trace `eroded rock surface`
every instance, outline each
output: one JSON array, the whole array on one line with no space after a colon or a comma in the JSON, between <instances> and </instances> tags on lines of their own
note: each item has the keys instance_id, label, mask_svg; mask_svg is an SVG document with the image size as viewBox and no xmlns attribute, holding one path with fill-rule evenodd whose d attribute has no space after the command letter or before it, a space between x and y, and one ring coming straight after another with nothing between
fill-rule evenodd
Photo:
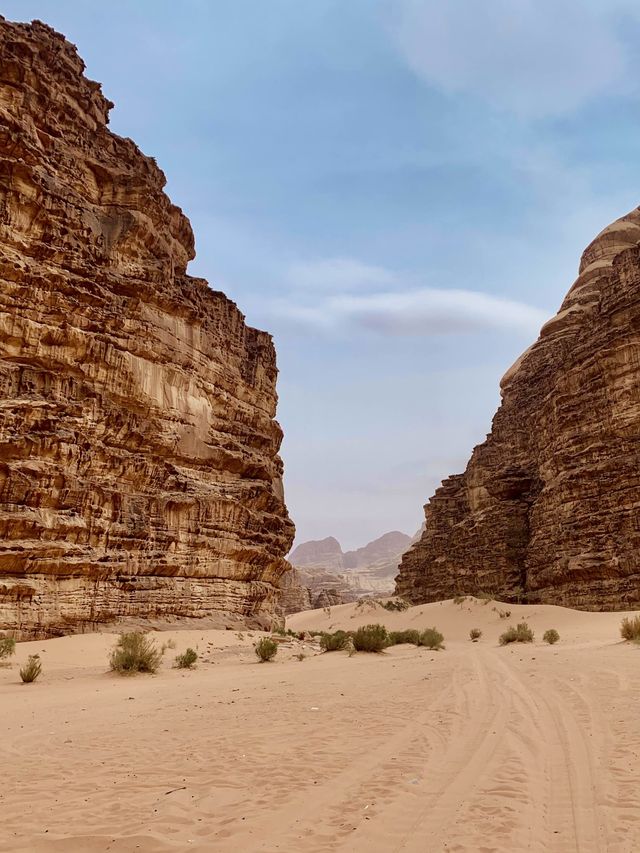
<instances>
[{"instance_id":1,"label":"eroded rock surface","mask_svg":"<svg viewBox=\"0 0 640 853\"><path fill-rule=\"evenodd\" d=\"M275 420L277 365L270 335L247 327L235 304L185 272L194 255L194 240L188 220L163 192L165 177L152 159L144 156L131 140L118 137L106 128L110 106L97 84L83 77L84 64L71 44L44 24L13 24L0 19L0 534L0 627L22 637L58 634L128 617L196 617L227 613L259 622L270 618L294 531L284 503L279 455L281 431Z\"/></svg>"},{"instance_id":2,"label":"eroded rock surface","mask_svg":"<svg viewBox=\"0 0 640 853\"><path fill-rule=\"evenodd\" d=\"M475 448L465 473L447 478L425 508L426 528L420 540L403 557L395 590L413 603L433 601L462 593L488 592L504 599L562 604L587 609L640 608L640 212L638 208L606 228L584 252L578 276L556 316L543 327L536 343L522 355L501 381L502 401L486 441Z\"/></svg>"}]
</instances>

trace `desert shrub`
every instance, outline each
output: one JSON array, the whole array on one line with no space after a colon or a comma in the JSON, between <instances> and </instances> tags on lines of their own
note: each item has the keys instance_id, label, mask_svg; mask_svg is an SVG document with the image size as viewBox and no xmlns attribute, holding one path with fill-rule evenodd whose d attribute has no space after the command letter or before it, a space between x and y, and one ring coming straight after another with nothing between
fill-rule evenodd
<instances>
[{"instance_id":1,"label":"desert shrub","mask_svg":"<svg viewBox=\"0 0 640 853\"><path fill-rule=\"evenodd\" d=\"M554 629L549 629L544 632L543 639L544 641L551 645L559 641L560 637L559 633Z\"/></svg>"},{"instance_id":2,"label":"desert shrub","mask_svg":"<svg viewBox=\"0 0 640 853\"><path fill-rule=\"evenodd\" d=\"M267 662L272 660L278 652L278 644L272 639L268 637L263 637L254 645L255 653L261 662Z\"/></svg>"},{"instance_id":3,"label":"desert shrub","mask_svg":"<svg viewBox=\"0 0 640 853\"><path fill-rule=\"evenodd\" d=\"M479 592L478 592L476 596L479 600L483 601L484 604L488 604L489 602L493 600L493 597L489 594L485 592L481 591Z\"/></svg>"},{"instance_id":4,"label":"desert shrub","mask_svg":"<svg viewBox=\"0 0 640 853\"><path fill-rule=\"evenodd\" d=\"M16 643L15 639L8 637L0 638L0 660L11 657L15 653Z\"/></svg>"},{"instance_id":5,"label":"desert shrub","mask_svg":"<svg viewBox=\"0 0 640 853\"><path fill-rule=\"evenodd\" d=\"M411 606L408 602L400 598L392 599L382 604L382 607L388 611L405 611Z\"/></svg>"},{"instance_id":6,"label":"desert shrub","mask_svg":"<svg viewBox=\"0 0 640 853\"><path fill-rule=\"evenodd\" d=\"M429 628L422 632L420 636L420 645L435 650L443 648L442 644L444 639L443 635L434 627L433 628Z\"/></svg>"},{"instance_id":7,"label":"desert shrub","mask_svg":"<svg viewBox=\"0 0 640 853\"><path fill-rule=\"evenodd\" d=\"M19 672L21 678L24 683L30 683L36 680L41 673L42 667L39 655L30 655L26 664L22 666Z\"/></svg>"},{"instance_id":8,"label":"desert shrub","mask_svg":"<svg viewBox=\"0 0 640 853\"><path fill-rule=\"evenodd\" d=\"M408 629L400 631L394 631L389 633L388 645L408 644L412 644L417 646L420 645L420 632L415 629Z\"/></svg>"},{"instance_id":9,"label":"desert shrub","mask_svg":"<svg viewBox=\"0 0 640 853\"><path fill-rule=\"evenodd\" d=\"M470 638L473 642L477 642L478 639L482 636L482 632L480 629L476 628L472 628L469 633Z\"/></svg>"},{"instance_id":10,"label":"desert shrub","mask_svg":"<svg viewBox=\"0 0 640 853\"><path fill-rule=\"evenodd\" d=\"M534 633L526 622L521 622L515 627L511 627L499 637L499 642L501 646L515 642L533 642L534 638Z\"/></svg>"},{"instance_id":11,"label":"desert shrub","mask_svg":"<svg viewBox=\"0 0 640 853\"><path fill-rule=\"evenodd\" d=\"M357 629L352 637L353 646L356 651L377 652L381 652L388 644L389 637L386 629L383 625L377 624L370 624Z\"/></svg>"},{"instance_id":12,"label":"desert shrub","mask_svg":"<svg viewBox=\"0 0 640 853\"><path fill-rule=\"evenodd\" d=\"M175 657L176 668L185 668L189 669L193 667L198 658L197 652L189 646L184 653Z\"/></svg>"},{"instance_id":13,"label":"desert shrub","mask_svg":"<svg viewBox=\"0 0 640 853\"><path fill-rule=\"evenodd\" d=\"M162 658L162 650L158 648L154 639L148 636L143 632L135 631L121 634L115 647L112 651L109 659L110 669L121 674L130 674L138 672L156 673Z\"/></svg>"},{"instance_id":14,"label":"desert shrub","mask_svg":"<svg viewBox=\"0 0 640 853\"><path fill-rule=\"evenodd\" d=\"M511 610L506 610L498 609L499 618L502 619L506 619L510 618L511 614Z\"/></svg>"},{"instance_id":15,"label":"desert shrub","mask_svg":"<svg viewBox=\"0 0 640 853\"><path fill-rule=\"evenodd\" d=\"M620 630L621 636L626 640L640 642L640 616L631 617L626 617L621 621Z\"/></svg>"},{"instance_id":16,"label":"desert shrub","mask_svg":"<svg viewBox=\"0 0 640 853\"><path fill-rule=\"evenodd\" d=\"M303 653L299 653L295 656L297 660L301 662L305 660L306 659L306 655Z\"/></svg>"},{"instance_id":17,"label":"desert shrub","mask_svg":"<svg viewBox=\"0 0 640 853\"><path fill-rule=\"evenodd\" d=\"M462 595L456 595L453 599L453 603L457 605L459 605L463 604L466 600L466 596Z\"/></svg>"},{"instance_id":18,"label":"desert shrub","mask_svg":"<svg viewBox=\"0 0 640 853\"><path fill-rule=\"evenodd\" d=\"M326 652L342 650L346 648L349 640L348 634L345 631L339 630L333 633L322 633L320 640L320 647Z\"/></svg>"}]
</instances>

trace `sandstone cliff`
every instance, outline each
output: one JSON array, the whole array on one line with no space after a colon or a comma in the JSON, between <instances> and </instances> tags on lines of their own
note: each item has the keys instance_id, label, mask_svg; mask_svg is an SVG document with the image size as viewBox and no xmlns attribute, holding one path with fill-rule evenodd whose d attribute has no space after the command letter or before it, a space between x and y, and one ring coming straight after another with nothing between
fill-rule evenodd
<instances>
[{"instance_id":1,"label":"sandstone cliff","mask_svg":"<svg viewBox=\"0 0 640 853\"><path fill-rule=\"evenodd\" d=\"M561 604L587 609L640 608L640 301L640 211L636 209L604 230L584 251L578 276L556 316L542 328L538 341L514 364L501 381L502 401L486 441L474 450L465 473L447 478L425 508L426 528L419 542L403 556L396 592L414 603L438 600L459 593L489 592L504 599Z\"/></svg>"},{"instance_id":2,"label":"sandstone cliff","mask_svg":"<svg viewBox=\"0 0 640 853\"><path fill-rule=\"evenodd\" d=\"M277 371L271 337L248 327L234 303L185 271L194 254L194 240L188 220L163 192L164 174L131 140L118 137L107 129L109 107L98 84L83 77L84 65L73 46L43 23L15 24L0 19L0 562L0 627L21 637L54 635L128 617L201 617L224 613L259 622L269 621L293 532L284 504L279 451L281 431L275 420Z\"/></svg>"}]
</instances>

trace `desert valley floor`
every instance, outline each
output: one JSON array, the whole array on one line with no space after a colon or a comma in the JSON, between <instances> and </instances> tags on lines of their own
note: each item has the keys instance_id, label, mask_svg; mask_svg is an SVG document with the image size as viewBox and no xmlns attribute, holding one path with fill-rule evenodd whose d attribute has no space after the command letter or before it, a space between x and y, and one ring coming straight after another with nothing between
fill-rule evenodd
<instances>
[{"instance_id":1,"label":"desert valley floor","mask_svg":"<svg viewBox=\"0 0 640 853\"><path fill-rule=\"evenodd\" d=\"M197 645L201 658L195 671L172 670L169 657L156 676L123 677L107 672L106 660L115 636L97 633L20 644L12 666L0 668L0 693L3 716L0 850L73 853L193 851L319 853L334 851L380 853L479 853L530 851L560 853L629 853L640 849L640 647L619 640L620 613L585 613L547 606L510 606L512 623L525 616L536 633L535 644L500 647L496 641L508 622L499 617L499 604L471 599L457 605L450 601L390 613L375 605L346 605L294 615L287 624L296 630L356 627L374 621L391 628L436 626L444 633L446 650L435 652L403 644L380 654L320 653L316 644L297 640L281 643L275 662L257 664L252 645L259 633L198 630L161 632L159 641L175 640L178 650ZM32 685L20 685L17 666L36 651L43 660L43 677ZM554 626L562 637L555 647L541 643L542 632ZM484 631L478 644L467 639L472 626Z\"/></svg>"}]
</instances>

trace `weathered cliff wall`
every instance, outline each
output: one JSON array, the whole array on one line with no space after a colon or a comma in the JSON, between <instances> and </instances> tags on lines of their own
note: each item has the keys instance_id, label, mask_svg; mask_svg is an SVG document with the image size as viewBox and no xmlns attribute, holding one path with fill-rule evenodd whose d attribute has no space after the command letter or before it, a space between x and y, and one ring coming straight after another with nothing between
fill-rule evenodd
<instances>
[{"instance_id":1,"label":"weathered cliff wall","mask_svg":"<svg viewBox=\"0 0 640 853\"><path fill-rule=\"evenodd\" d=\"M464 474L447 478L425 508L426 528L420 540L403 557L395 590L414 603L437 600L461 593L489 592L504 599L562 604L587 609L640 608L640 215L638 208L606 228L583 253L579 274L557 314L544 326L537 342L519 359L502 380L502 402L486 441L475 449Z\"/></svg>"},{"instance_id":2,"label":"weathered cliff wall","mask_svg":"<svg viewBox=\"0 0 640 853\"><path fill-rule=\"evenodd\" d=\"M294 533L284 503L279 455L281 431L275 420L277 364L270 336L250 328L234 304L185 271L194 254L194 240L188 220L163 192L164 174L133 142L111 133L107 127L110 106L97 83L87 80L75 48L45 24L13 24L0 19L0 627L21 637L54 635L128 617L196 617L227 613L258 622L269 620Z\"/></svg>"}]
</instances>

